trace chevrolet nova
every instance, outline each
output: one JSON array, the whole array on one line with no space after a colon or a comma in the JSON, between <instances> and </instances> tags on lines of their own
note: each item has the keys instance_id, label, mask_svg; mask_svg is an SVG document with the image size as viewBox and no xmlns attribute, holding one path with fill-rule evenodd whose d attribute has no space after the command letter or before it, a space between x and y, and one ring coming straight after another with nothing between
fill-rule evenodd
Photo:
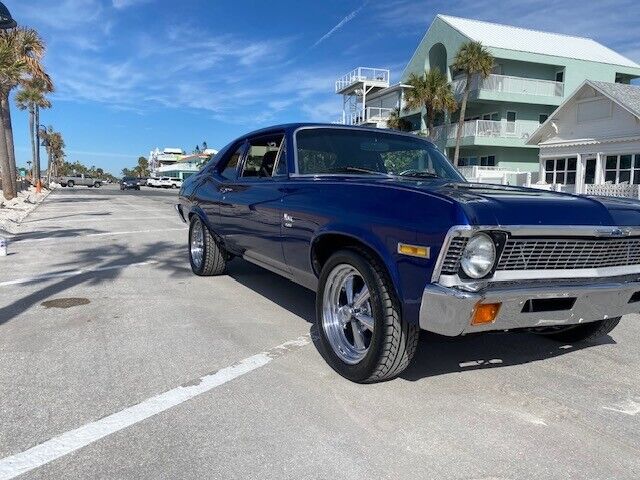
<instances>
[{"instance_id":1,"label":"chevrolet nova","mask_svg":"<svg viewBox=\"0 0 640 480\"><path fill-rule=\"evenodd\" d=\"M393 378L408 366L416 350L420 329L450 336L492 331L528 330L565 342L591 341L612 331L623 315L640 311L640 204L633 200L592 198L521 188L468 183L431 143L419 137L382 130L311 124L292 124L265 129L244 136L229 144L197 174L185 181L176 208L181 218L189 224L189 257L195 275L222 275L227 262L238 256L315 291L318 332L326 357L336 371L355 382L373 382Z\"/></svg>"}]
</instances>

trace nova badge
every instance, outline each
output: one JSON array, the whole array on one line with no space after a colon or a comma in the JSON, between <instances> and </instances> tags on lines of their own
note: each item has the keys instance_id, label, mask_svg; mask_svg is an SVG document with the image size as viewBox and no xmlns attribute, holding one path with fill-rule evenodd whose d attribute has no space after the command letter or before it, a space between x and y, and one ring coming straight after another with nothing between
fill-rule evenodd
<instances>
[{"instance_id":1,"label":"nova badge","mask_svg":"<svg viewBox=\"0 0 640 480\"><path fill-rule=\"evenodd\" d=\"M617 237L626 237L631 235L631 229L625 228L616 228L612 230L597 230L597 233L604 236Z\"/></svg>"}]
</instances>

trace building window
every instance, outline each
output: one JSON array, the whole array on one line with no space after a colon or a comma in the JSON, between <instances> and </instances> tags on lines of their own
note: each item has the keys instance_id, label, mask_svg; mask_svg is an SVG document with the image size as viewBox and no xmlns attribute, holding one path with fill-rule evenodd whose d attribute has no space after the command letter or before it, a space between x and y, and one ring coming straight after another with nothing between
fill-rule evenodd
<instances>
[{"instance_id":1,"label":"building window","mask_svg":"<svg viewBox=\"0 0 640 480\"><path fill-rule=\"evenodd\" d=\"M560 70L556 72L555 79L556 82L564 82L564 70Z\"/></svg>"},{"instance_id":2,"label":"building window","mask_svg":"<svg viewBox=\"0 0 640 480\"><path fill-rule=\"evenodd\" d=\"M640 184L640 154L624 154L622 155L607 155L605 161L605 182L616 184Z\"/></svg>"},{"instance_id":3,"label":"building window","mask_svg":"<svg viewBox=\"0 0 640 480\"><path fill-rule=\"evenodd\" d=\"M460 157L458 161L458 165L462 167L465 166L488 166L493 167L496 163L496 159L495 155L486 155L488 156L474 157Z\"/></svg>"},{"instance_id":4,"label":"building window","mask_svg":"<svg viewBox=\"0 0 640 480\"><path fill-rule=\"evenodd\" d=\"M487 155L489 156L484 156L480 157L480 165L483 166L495 166L495 155Z\"/></svg>"},{"instance_id":5,"label":"building window","mask_svg":"<svg viewBox=\"0 0 640 480\"><path fill-rule=\"evenodd\" d=\"M568 158L549 159L545 161L545 182L549 184L559 184L574 185L576 182L577 157L570 157Z\"/></svg>"},{"instance_id":6,"label":"building window","mask_svg":"<svg viewBox=\"0 0 640 480\"><path fill-rule=\"evenodd\" d=\"M507 111L506 114L506 118L507 122L515 122L517 118L517 112L513 111Z\"/></svg>"},{"instance_id":7,"label":"building window","mask_svg":"<svg viewBox=\"0 0 640 480\"><path fill-rule=\"evenodd\" d=\"M539 123L542 124L548 119L549 115L547 114L539 114Z\"/></svg>"}]
</instances>

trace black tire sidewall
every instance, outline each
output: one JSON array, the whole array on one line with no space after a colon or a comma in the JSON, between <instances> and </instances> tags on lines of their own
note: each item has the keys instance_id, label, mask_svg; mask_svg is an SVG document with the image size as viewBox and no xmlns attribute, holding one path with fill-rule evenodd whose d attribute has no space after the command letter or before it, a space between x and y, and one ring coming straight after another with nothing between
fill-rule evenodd
<instances>
[{"instance_id":1,"label":"black tire sidewall","mask_svg":"<svg viewBox=\"0 0 640 480\"><path fill-rule=\"evenodd\" d=\"M381 279L374 269L364 257L355 251L349 250L342 250L333 255L326 263L323 268L320 277L316 300L316 327L325 358L331 367L341 375L355 382L363 382L370 378L377 366L379 358L382 354L383 336L385 331L383 307L378 283L387 279ZM323 327L323 299L327 278L333 269L340 264L348 264L356 268L365 281L370 293L370 300L375 326L369 349L365 357L355 365L350 365L342 361L334 351L327 337Z\"/></svg>"},{"instance_id":2,"label":"black tire sidewall","mask_svg":"<svg viewBox=\"0 0 640 480\"><path fill-rule=\"evenodd\" d=\"M198 267L194 264L191 252L191 245L192 231L196 223L200 223L203 230L203 237L205 234L205 226L201 219L196 215L194 215L191 220L189 229L188 246L188 252L190 264L193 272L197 275L202 276L205 268L207 249L207 242L203 240L203 252L202 259L200 267Z\"/></svg>"}]
</instances>

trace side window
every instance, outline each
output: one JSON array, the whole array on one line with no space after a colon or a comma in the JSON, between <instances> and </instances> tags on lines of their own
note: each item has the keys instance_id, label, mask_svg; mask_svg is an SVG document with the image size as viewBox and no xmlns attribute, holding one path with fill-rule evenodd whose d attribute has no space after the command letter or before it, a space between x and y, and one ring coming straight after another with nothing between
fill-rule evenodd
<instances>
[{"instance_id":1,"label":"side window","mask_svg":"<svg viewBox=\"0 0 640 480\"><path fill-rule=\"evenodd\" d=\"M288 172L287 162L287 158L286 143L283 143L277 162L274 174L274 176L286 176Z\"/></svg>"},{"instance_id":2,"label":"side window","mask_svg":"<svg viewBox=\"0 0 640 480\"><path fill-rule=\"evenodd\" d=\"M225 167L221 172L222 176L228 179L233 180L237 178L237 170L238 164L240 160L245 147L242 143L230 157Z\"/></svg>"},{"instance_id":3,"label":"side window","mask_svg":"<svg viewBox=\"0 0 640 480\"><path fill-rule=\"evenodd\" d=\"M248 151L241 175L244 178L248 177L269 178L273 176L274 168L283 139L283 135L271 135L250 140Z\"/></svg>"}]
</instances>

